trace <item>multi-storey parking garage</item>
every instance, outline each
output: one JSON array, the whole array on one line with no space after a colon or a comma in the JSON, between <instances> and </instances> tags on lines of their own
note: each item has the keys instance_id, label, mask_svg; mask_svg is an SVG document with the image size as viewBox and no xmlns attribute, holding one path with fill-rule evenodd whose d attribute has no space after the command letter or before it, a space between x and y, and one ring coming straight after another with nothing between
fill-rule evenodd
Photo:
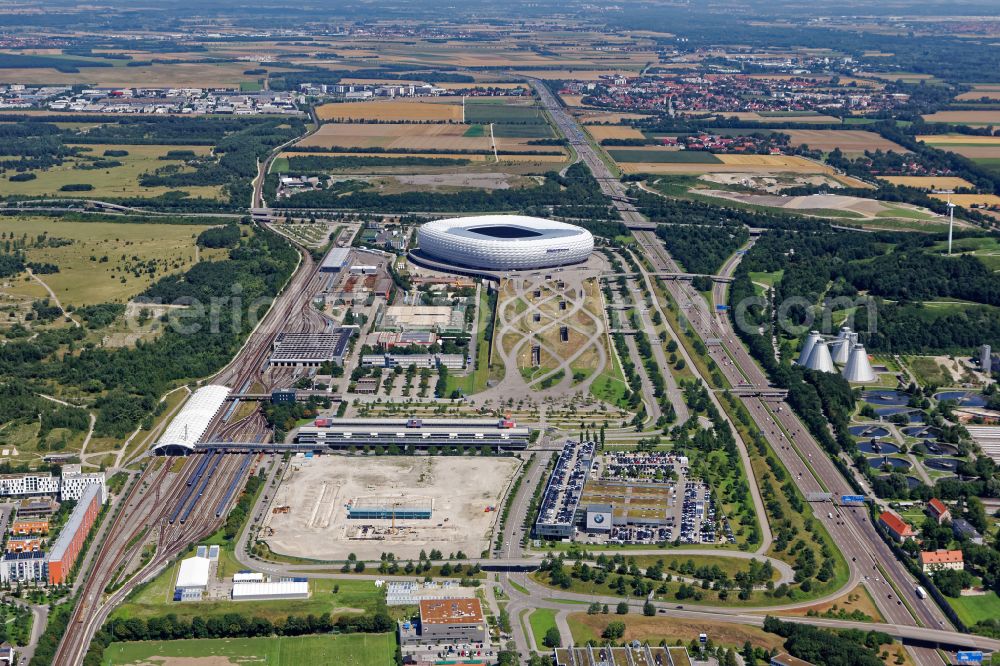
<instances>
[{"instance_id":1,"label":"multi-storey parking garage","mask_svg":"<svg viewBox=\"0 0 1000 666\"><path fill-rule=\"evenodd\" d=\"M426 223L419 228L418 237L421 254L440 262L473 269L496 270L526 270L574 264L585 261L593 251L594 241L590 232L578 226L540 218L515 215L487 215L439 220Z\"/></svg>"}]
</instances>

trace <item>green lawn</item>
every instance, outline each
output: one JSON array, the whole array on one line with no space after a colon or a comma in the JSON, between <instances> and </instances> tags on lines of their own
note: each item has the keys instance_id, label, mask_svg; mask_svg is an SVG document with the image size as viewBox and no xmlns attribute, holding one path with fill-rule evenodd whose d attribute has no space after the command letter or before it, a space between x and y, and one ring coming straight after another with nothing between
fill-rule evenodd
<instances>
[{"instance_id":1,"label":"green lawn","mask_svg":"<svg viewBox=\"0 0 1000 666\"><path fill-rule=\"evenodd\" d=\"M971 626L982 620L993 619L1000 617L1000 596L992 591L984 595L972 596L964 596L956 599L948 598L949 603L966 625Z\"/></svg>"},{"instance_id":2,"label":"green lawn","mask_svg":"<svg viewBox=\"0 0 1000 666\"><path fill-rule=\"evenodd\" d=\"M782 279L784 270L778 270L780 271L766 272L750 272L749 276L752 282L758 283L766 285L770 288Z\"/></svg>"},{"instance_id":3,"label":"green lawn","mask_svg":"<svg viewBox=\"0 0 1000 666\"><path fill-rule=\"evenodd\" d=\"M268 666L318 666L330 664L341 666L384 666L391 663L395 652L395 640L392 634L314 635L287 637L266 637L223 639L200 639L165 641L148 641L112 644L103 652L102 666L161 664L174 660L190 660L204 658L214 664L264 664Z\"/></svg>"},{"instance_id":4,"label":"green lawn","mask_svg":"<svg viewBox=\"0 0 1000 666\"><path fill-rule=\"evenodd\" d=\"M887 209L876 213L876 218L902 218L918 220L932 220L933 216L923 211L897 206L891 206Z\"/></svg>"},{"instance_id":5,"label":"green lawn","mask_svg":"<svg viewBox=\"0 0 1000 666\"><path fill-rule=\"evenodd\" d=\"M536 609L529 616L528 621L535 640L536 645L540 650L544 649L543 640L547 631L551 628L555 628L555 611L551 609Z\"/></svg>"},{"instance_id":6,"label":"green lawn","mask_svg":"<svg viewBox=\"0 0 1000 666\"><path fill-rule=\"evenodd\" d=\"M229 600L194 602L172 602L172 594L179 564L175 563L149 583L130 595L124 604L113 612L113 618L152 617L173 613L182 619L190 620L197 616L206 617L217 616L232 612L238 612L264 617L272 621L283 619L289 615L301 615L329 613L334 616L364 612L373 612L382 593L374 585L373 581L351 580L315 579L310 582L310 598L302 600L255 601L251 603L234 602ZM231 575L234 565L227 560L219 563ZM334 594L334 585L339 586L338 592Z\"/></svg>"}]
</instances>

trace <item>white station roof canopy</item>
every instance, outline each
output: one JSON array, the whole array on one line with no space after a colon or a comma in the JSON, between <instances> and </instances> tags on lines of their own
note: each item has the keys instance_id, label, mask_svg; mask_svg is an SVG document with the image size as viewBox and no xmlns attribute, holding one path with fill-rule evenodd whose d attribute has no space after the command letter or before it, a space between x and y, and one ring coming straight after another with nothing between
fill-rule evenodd
<instances>
[{"instance_id":1,"label":"white station roof canopy","mask_svg":"<svg viewBox=\"0 0 1000 666\"><path fill-rule=\"evenodd\" d=\"M181 410L172 420L156 444L156 448L167 446L176 446L192 449L204 434L216 414L224 403L230 392L228 387L220 385L207 385L196 390L189 398Z\"/></svg>"}]
</instances>

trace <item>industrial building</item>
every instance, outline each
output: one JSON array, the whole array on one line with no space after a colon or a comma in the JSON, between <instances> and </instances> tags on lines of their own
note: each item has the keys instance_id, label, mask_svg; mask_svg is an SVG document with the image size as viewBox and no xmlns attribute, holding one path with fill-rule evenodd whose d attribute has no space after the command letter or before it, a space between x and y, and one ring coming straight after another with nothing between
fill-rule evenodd
<instances>
[{"instance_id":1,"label":"industrial building","mask_svg":"<svg viewBox=\"0 0 1000 666\"><path fill-rule=\"evenodd\" d=\"M440 366L446 367L450 370L460 370L465 367L466 357L461 354L415 354L405 355L386 353L384 354L366 354L361 357L361 366L366 367L393 368L400 366L405 368L414 365L419 369L426 368L434 369Z\"/></svg>"},{"instance_id":2,"label":"industrial building","mask_svg":"<svg viewBox=\"0 0 1000 666\"><path fill-rule=\"evenodd\" d=\"M218 385L207 385L196 390L189 398L180 411L171 421L153 448L158 455L183 455L191 453L229 396L230 391L229 387Z\"/></svg>"},{"instance_id":3,"label":"industrial building","mask_svg":"<svg viewBox=\"0 0 1000 666\"><path fill-rule=\"evenodd\" d=\"M454 307L449 305L394 305L386 308L379 323L379 327L386 330L453 332L463 332L465 328L465 308L461 306Z\"/></svg>"},{"instance_id":4,"label":"industrial building","mask_svg":"<svg viewBox=\"0 0 1000 666\"><path fill-rule=\"evenodd\" d=\"M526 270L585 262L593 250L594 242L592 234L581 227L545 219L518 215L486 215L432 221L421 225L418 230L420 253L435 261L474 269L497 270Z\"/></svg>"},{"instance_id":5,"label":"industrial building","mask_svg":"<svg viewBox=\"0 0 1000 666\"><path fill-rule=\"evenodd\" d=\"M347 518L354 520L394 520L431 519L433 512L433 499L418 497L361 497L351 499L347 506Z\"/></svg>"},{"instance_id":6,"label":"industrial building","mask_svg":"<svg viewBox=\"0 0 1000 666\"><path fill-rule=\"evenodd\" d=\"M348 263L351 252L351 248L345 248L333 247L327 253L323 259L318 270L323 273L340 273Z\"/></svg>"},{"instance_id":7,"label":"industrial building","mask_svg":"<svg viewBox=\"0 0 1000 666\"><path fill-rule=\"evenodd\" d=\"M88 485L84 489L78 502L49 552L48 563L48 583L53 584L63 584L69 578L72 568L101 509L102 486Z\"/></svg>"},{"instance_id":8,"label":"industrial building","mask_svg":"<svg viewBox=\"0 0 1000 666\"><path fill-rule=\"evenodd\" d=\"M235 582L232 591L232 600L237 601L269 600L284 599L305 599L309 597L309 585L306 578L295 578L274 582Z\"/></svg>"},{"instance_id":9,"label":"industrial building","mask_svg":"<svg viewBox=\"0 0 1000 666\"><path fill-rule=\"evenodd\" d=\"M200 601L207 589L210 577L211 560L207 557L197 555L181 561L174 589L173 601Z\"/></svg>"},{"instance_id":10,"label":"industrial building","mask_svg":"<svg viewBox=\"0 0 1000 666\"><path fill-rule=\"evenodd\" d=\"M352 327L342 327L327 333L280 333L275 339L269 363L271 367L318 367L329 362L342 365L350 340L356 329Z\"/></svg>"},{"instance_id":11,"label":"industrial building","mask_svg":"<svg viewBox=\"0 0 1000 666\"><path fill-rule=\"evenodd\" d=\"M570 439L565 445L558 458L554 469L547 483L535 525L535 535L546 538L570 538L574 535L578 509L582 495L584 485L589 475L594 456L595 446L593 442L579 443Z\"/></svg>"},{"instance_id":12,"label":"industrial building","mask_svg":"<svg viewBox=\"0 0 1000 666\"><path fill-rule=\"evenodd\" d=\"M530 428L518 426L509 419L411 419L356 418L352 419L317 419L312 426L303 426L299 428L295 438L297 444L334 450L372 446L396 446L400 448L426 449L432 447L462 447L473 446L493 448L499 450L521 450L527 447L531 432Z\"/></svg>"},{"instance_id":13,"label":"industrial building","mask_svg":"<svg viewBox=\"0 0 1000 666\"><path fill-rule=\"evenodd\" d=\"M406 622L400 624L400 645L435 645L445 643L470 643L487 644L489 636L487 623L483 615L479 599L474 597L455 599L427 599L419 601L419 623L416 627L412 623Z\"/></svg>"}]
</instances>

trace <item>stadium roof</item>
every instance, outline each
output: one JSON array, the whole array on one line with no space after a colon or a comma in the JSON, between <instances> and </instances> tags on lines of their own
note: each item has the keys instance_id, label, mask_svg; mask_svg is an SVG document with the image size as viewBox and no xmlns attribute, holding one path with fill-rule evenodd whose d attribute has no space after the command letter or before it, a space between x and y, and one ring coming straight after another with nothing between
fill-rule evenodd
<instances>
[{"instance_id":1,"label":"stadium roof","mask_svg":"<svg viewBox=\"0 0 1000 666\"><path fill-rule=\"evenodd\" d=\"M156 448L167 446L179 446L190 449L196 444L205 432L214 417L229 395L230 391L229 387L218 385L207 385L197 390L193 393L180 411L172 420L156 444Z\"/></svg>"}]
</instances>

